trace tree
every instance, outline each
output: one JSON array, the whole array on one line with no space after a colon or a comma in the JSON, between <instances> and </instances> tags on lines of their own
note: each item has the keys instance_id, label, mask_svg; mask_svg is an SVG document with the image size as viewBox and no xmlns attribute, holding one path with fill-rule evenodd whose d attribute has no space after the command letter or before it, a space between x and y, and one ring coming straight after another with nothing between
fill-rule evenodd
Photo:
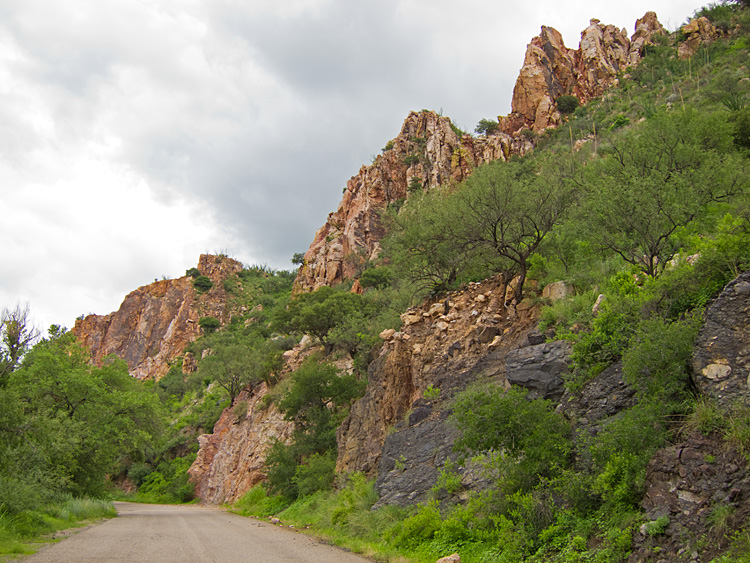
<instances>
[{"instance_id":1,"label":"tree","mask_svg":"<svg viewBox=\"0 0 750 563\"><path fill-rule=\"evenodd\" d=\"M676 112L659 114L640 128L624 132L588 166L583 182L587 194L582 219L592 241L603 249L612 251L650 276L658 275L678 250L675 233L695 220L710 202L723 201L747 188L748 181L744 163L732 150L732 138L726 119L718 114L700 114L694 111Z\"/></svg>"},{"instance_id":2,"label":"tree","mask_svg":"<svg viewBox=\"0 0 750 563\"><path fill-rule=\"evenodd\" d=\"M365 312L368 306L363 297L357 294L325 286L313 292L300 294L290 301L286 309L277 311L275 318L275 326L279 331L299 332L317 337L324 344L327 355L333 350L334 344L328 338L330 331L335 327L342 324L352 315Z\"/></svg>"},{"instance_id":3,"label":"tree","mask_svg":"<svg viewBox=\"0 0 750 563\"><path fill-rule=\"evenodd\" d=\"M6 384L9 374L16 369L24 354L39 338L39 331L31 325L28 306L17 305L12 309L4 308L0 317L0 388Z\"/></svg>"},{"instance_id":4,"label":"tree","mask_svg":"<svg viewBox=\"0 0 750 563\"><path fill-rule=\"evenodd\" d=\"M466 182L464 189L457 193L458 201L457 207L462 218L451 230L472 251L480 254L492 270L502 273L507 281L517 278L514 295L517 302L521 300L528 267L527 261L555 225L561 221L574 198L574 191L561 172L562 166L556 160L551 167L539 168L515 162L497 162L478 168Z\"/></svg>"},{"instance_id":5,"label":"tree","mask_svg":"<svg viewBox=\"0 0 750 563\"><path fill-rule=\"evenodd\" d=\"M200 361L199 370L202 375L215 381L228 392L231 404L242 390L249 385L262 381L270 384L276 374L281 368L283 363L281 350L271 342L263 341L242 341L233 339L231 335L220 335L207 343L211 353Z\"/></svg>"},{"instance_id":6,"label":"tree","mask_svg":"<svg viewBox=\"0 0 750 563\"><path fill-rule=\"evenodd\" d=\"M429 290L433 295L452 289L458 278L459 272L465 272L469 259L469 249L454 231L456 224L461 219L453 213L455 209L451 193L446 190L436 190L421 194L415 194L398 213L390 215L390 235L383 243L389 257L400 277L407 279L419 290Z\"/></svg>"},{"instance_id":7,"label":"tree","mask_svg":"<svg viewBox=\"0 0 750 563\"><path fill-rule=\"evenodd\" d=\"M497 120L481 119L475 128L475 132L481 135L490 135L497 131L499 127L499 123Z\"/></svg>"},{"instance_id":8,"label":"tree","mask_svg":"<svg viewBox=\"0 0 750 563\"><path fill-rule=\"evenodd\" d=\"M319 362L317 358L309 358L291 376L291 386L278 403L287 420L295 421L295 430L289 445L278 441L273 444L266 461L269 467L268 478L271 489L292 499L326 485L332 482L332 465L331 460L335 459L336 443L336 430L348 411L349 406L364 392L365 383L350 375L341 374L334 365ZM313 474L316 470L321 473L316 478Z\"/></svg>"},{"instance_id":9,"label":"tree","mask_svg":"<svg viewBox=\"0 0 750 563\"><path fill-rule=\"evenodd\" d=\"M39 342L25 357L22 365L12 373L5 388L0 391L4 411L0 421L0 511L5 503L14 504L12 491L39 491L39 498L64 492L76 494L97 494L103 491L106 475L112 471L118 459L140 449L161 430L161 408L157 397L140 382L129 375L124 360L108 359L101 368L91 366L89 353L82 348L71 333L61 334L57 331L53 338Z\"/></svg>"}]
</instances>

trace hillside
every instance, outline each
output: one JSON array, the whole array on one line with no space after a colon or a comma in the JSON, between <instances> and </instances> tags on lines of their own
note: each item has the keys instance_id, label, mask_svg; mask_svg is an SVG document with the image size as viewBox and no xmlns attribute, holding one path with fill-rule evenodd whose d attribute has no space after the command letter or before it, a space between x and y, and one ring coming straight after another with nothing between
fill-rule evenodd
<instances>
[{"instance_id":1,"label":"hillside","mask_svg":"<svg viewBox=\"0 0 750 563\"><path fill-rule=\"evenodd\" d=\"M151 501L233 503L236 510L313 528L348 546L390 560L433 561L456 552L462 561L695 561L718 563L750 560L750 397L747 318L750 294L750 10L739 3L707 6L677 32L669 34L651 11L636 22L633 35L592 19L576 49L567 48L554 28L544 27L527 48L509 115L479 122L475 136L459 130L448 118L429 110L411 112L380 154L346 183L341 203L315 235L296 272L274 271L207 254L180 279L159 281L128 294L117 313L80 319L71 333L54 332L28 352L20 365L4 352L0 399L11 407L0 416L0 512L16 516L67 494L99 494L112 486Z\"/></svg>"}]
</instances>

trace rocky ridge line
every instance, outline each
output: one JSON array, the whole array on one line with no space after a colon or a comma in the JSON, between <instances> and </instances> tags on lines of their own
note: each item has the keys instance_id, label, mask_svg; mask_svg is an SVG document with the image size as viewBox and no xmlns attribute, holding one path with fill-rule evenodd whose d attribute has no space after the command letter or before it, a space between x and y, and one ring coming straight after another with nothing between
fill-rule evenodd
<instances>
[{"instance_id":1,"label":"rocky ridge line","mask_svg":"<svg viewBox=\"0 0 750 563\"><path fill-rule=\"evenodd\" d=\"M629 40L625 31L595 20L582 33L579 50L565 48L560 32L544 26L540 35L534 38L527 48L525 59L514 89L511 114L499 118L501 131L477 138L459 134L448 119L430 111L412 112L406 119L398 136L392 140L370 166L364 166L348 182L337 210L329 215L326 222L316 233L299 271L295 285L296 291L308 291L357 277L363 264L376 258L380 251L380 240L386 235L378 213L389 204L408 198L410 187L429 189L467 178L475 167L493 161L527 153L533 149L532 136L523 133L524 128L538 132L558 125L562 118L554 101L563 94L575 94L582 103L600 95L615 83L617 73L640 62L645 45L651 42L652 35L665 32L652 11L637 21L634 35Z\"/></svg>"}]
</instances>

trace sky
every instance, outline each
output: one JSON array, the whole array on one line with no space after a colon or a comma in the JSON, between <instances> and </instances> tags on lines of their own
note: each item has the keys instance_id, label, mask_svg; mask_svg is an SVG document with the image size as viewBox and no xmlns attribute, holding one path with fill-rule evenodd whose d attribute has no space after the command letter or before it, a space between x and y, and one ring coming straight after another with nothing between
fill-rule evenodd
<instances>
[{"instance_id":1,"label":"sky","mask_svg":"<svg viewBox=\"0 0 750 563\"><path fill-rule=\"evenodd\" d=\"M43 329L54 323L71 328L79 315L115 312L127 293L156 279L178 277L197 264L200 253L224 253L244 263L290 270L292 254L306 251L316 231L337 206L347 181L397 134L410 110L431 109L442 113L463 129L471 132L479 120L509 113L512 91L528 42L546 25L560 30L568 47L577 48L581 32L593 17L633 33L635 20L651 9L667 29L678 29L703 3L697 0L632 0L625 2L450 0L0 0L0 308L28 304L35 324Z\"/></svg>"}]
</instances>

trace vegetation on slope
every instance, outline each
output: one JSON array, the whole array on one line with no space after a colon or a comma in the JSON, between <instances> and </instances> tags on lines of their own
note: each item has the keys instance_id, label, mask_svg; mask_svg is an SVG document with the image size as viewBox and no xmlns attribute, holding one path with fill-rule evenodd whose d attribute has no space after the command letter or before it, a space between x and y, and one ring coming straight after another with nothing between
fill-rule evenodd
<instances>
[{"instance_id":1,"label":"vegetation on slope","mask_svg":"<svg viewBox=\"0 0 750 563\"><path fill-rule=\"evenodd\" d=\"M194 496L185 472L196 455L198 434L208 432L245 386L263 382L274 388L269 396L296 426L292 441L272 446L267 484L251 490L237 506L243 513L279 515L299 525L312 525L355 548L429 561L457 550L465 561L623 561L631 549L634 530L643 524L657 536L669 522L644 522L639 506L643 494L646 463L657 449L676 440L684 427L718 433L745 453L750 452L750 417L742 410L728 414L696 397L689 384L688 361L704 307L729 280L750 266L750 220L748 158L750 147L750 72L747 67L750 25L748 9L721 3L699 12L730 33L684 61L676 57L678 34L664 37L614 90L582 107L569 103L566 124L543 135L534 155L480 167L467 182L424 193L415 188L406 202L386 211L390 233L378 263L364 265L360 281L364 295L351 294L347 285L290 298L292 274L253 266L223 283L238 314L224 327L208 316L200 321L205 334L185 350L197 361L197 371L184 375L180 360L160 382L146 384L130 379L123 363L113 359L102 368L92 367L71 337L57 328L29 351L5 322L0 370L0 420L0 521L6 530L70 495L102 495L109 480L136 484L140 500L187 502ZM399 315L410 303L498 273L515 282L515 300L540 299L527 286L565 279L577 296L542 309L542 328L553 338L573 341L574 371L567 386L574 391L618 360L639 402L594 437L575 437L567 421L545 401L528 401L521 390L505 392L486 384L469 389L453 404L454 422L463 434L456 446L464 459L473 458L484 467L491 486L454 504L436 500L460 491L461 481L449 465L442 471L433 502L411 509L371 508L377 496L362 476L335 476L336 428L363 389L366 370L384 328L398 328ZM322 343L323 351L281 382L281 354L305 334ZM736 532L728 557L749 558L746 522L735 522ZM352 360L352 374L342 374L329 362L338 356ZM606 296L595 316L591 308L599 294ZM730 526L721 542L730 542Z\"/></svg>"}]
</instances>

